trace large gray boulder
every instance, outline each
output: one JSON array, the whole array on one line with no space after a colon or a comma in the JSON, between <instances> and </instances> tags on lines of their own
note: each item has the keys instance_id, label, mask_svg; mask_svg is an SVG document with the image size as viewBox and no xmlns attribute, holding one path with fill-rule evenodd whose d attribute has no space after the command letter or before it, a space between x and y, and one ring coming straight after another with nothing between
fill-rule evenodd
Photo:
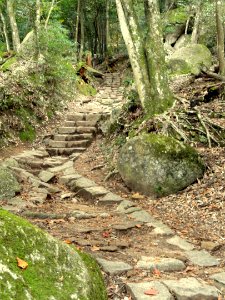
<instances>
[{"instance_id":1,"label":"large gray boulder","mask_svg":"<svg viewBox=\"0 0 225 300\"><path fill-rule=\"evenodd\" d=\"M196 75L200 74L201 70L205 67L207 69L211 67L212 63L212 55L208 48L206 46L199 44L191 44L187 46L180 48L177 50L169 57L168 61L169 69L173 72L171 73L175 75L184 74L192 74ZM175 69L174 65L178 65Z\"/></svg>"},{"instance_id":2,"label":"large gray boulder","mask_svg":"<svg viewBox=\"0 0 225 300\"><path fill-rule=\"evenodd\" d=\"M15 196L17 192L19 192L21 187L20 186L17 180L12 171L7 168L6 166L0 165L0 200L8 199L13 197Z\"/></svg>"},{"instance_id":3,"label":"large gray boulder","mask_svg":"<svg viewBox=\"0 0 225 300\"><path fill-rule=\"evenodd\" d=\"M128 141L121 149L118 159L118 170L127 186L134 190L152 197L158 197L167 195L178 192L191 184L203 176L205 168L203 163L199 157L198 153L191 147L183 144L173 138L154 134L143 134L145 135L138 136Z\"/></svg>"},{"instance_id":4,"label":"large gray boulder","mask_svg":"<svg viewBox=\"0 0 225 300\"><path fill-rule=\"evenodd\" d=\"M99 268L95 261L86 254L77 252L74 248L57 240L31 224L25 220L0 209L0 276L1 282L0 295L0 299L9 300L15 299L18 300L35 300L39 299L48 300L67 300L71 299L84 300L107 300L105 288ZM29 264L26 269L21 269L17 264L17 257ZM21 267L25 267L22 262Z\"/></svg>"}]
</instances>

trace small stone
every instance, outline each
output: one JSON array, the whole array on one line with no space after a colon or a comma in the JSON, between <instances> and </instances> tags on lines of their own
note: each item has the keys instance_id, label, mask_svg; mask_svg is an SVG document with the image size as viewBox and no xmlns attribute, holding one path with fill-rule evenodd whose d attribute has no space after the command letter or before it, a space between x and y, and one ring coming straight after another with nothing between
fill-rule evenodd
<instances>
[{"instance_id":1,"label":"small stone","mask_svg":"<svg viewBox=\"0 0 225 300\"><path fill-rule=\"evenodd\" d=\"M207 251L203 250L199 251L197 250L193 250L191 251L187 251L185 252L187 257L191 262L192 263L199 266L205 267L209 267L216 266L219 264L218 260L208 253Z\"/></svg>"},{"instance_id":2,"label":"small stone","mask_svg":"<svg viewBox=\"0 0 225 300\"><path fill-rule=\"evenodd\" d=\"M124 200L118 205L117 209L118 211L123 212L129 208L131 207L135 207L137 205L133 202L128 200Z\"/></svg>"},{"instance_id":3,"label":"small stone","mask_svg":"<svg viewBox=\"0 0 225 300\"><path fill-rule=\"evenodd\" d=\"M162 283L154 281L148 281L150 282L132 283L127 283L126 285L128 289L132 296L132 299L135 300L147 300L151 299L158 300L174 300L174 298L170 293L168 289ZM157 294L153 296L147 295L146 296L145 292L152 289L158 292L157 293Z\"/></svg>"},{"instance_id":4,"label":"small stone","mask_svg":"<svg viewBox=\"0 0 225 300\"><path fill-rule=\"evenodd\" d=\"M127 242L120 241L116 241L112 243L113 245L119 248L124 249L130 247L130 244Z\"/></svg>"},{"instance_id":5,"label":"small stone","mask_svg":"<svg viewBox=\"0 0 225 300\"><path fill-rule=\"evenodd\" d=\"M215 274L209 277L214 280L215 286L219 289L224 293L225 293L225 272L223 272Z\"/></svg>"},{"instance_id":6,"label":"small stone","mask_svg":"<svg viewBox=\"0 0 225 300\"><path fill-rule=\"evenodd\" d=\"M178 247L183 250L188 251L193 250L194 248L194 246L183 239L176 235L176 236L173 237L165 241L170 244Z\"/></svg>"},{"instance_id":7,"label":"small stone","mask_svg":"<svg viewBox=\"0 0 225 300\"><path fill-rule=\"evenodd\" d=\"M108 213L101 213L99 216L102 218L109 218L110 216L110 214Z\"/></svg>"},{"instance_id":8,"label":"small stone","mask_svg":"<svg viewBox=\"0 0 225 300\"><path fill-rule=\"evenodd\" d=\"M51 172L43 170L43 171L40 172L38 176L42 181L47 183L48 182L55 177L55 174Z\"/></svg>"},{"instance_id":9,"label":"small stone","mask_svg":"<svg viewBox=\"0 0 225 300\"><path fill-rule=\"evenodd\" d=\"M136 211L130 214L130 216L138 221L145 223L150 223L154 220L155 220L149 213L143 210L139 210L141 211Z\"/></svg>"},{"instance_id":10,"label":"small stone","mask_svg":"<svg viewBox=\"0 0 225 300\"><path fill-rule=\"evenodd\" d=\"M76 180L73 180L69 186L72 191L82 191L84 189L91 187L96 186L95 182L88 179L84 177L82 177Z\"/></svg>"},{"instance_id":11,"label":"small stone","mask_svg":"<svg viewBox=\"0 0 225 300\"><path fill-rule=\"evenodd\" d=\"M201 300L199 299L210 300L217 300L218 298L218 290L214 287L198 281L197 279L193 278L182 278L184 279L176 280L168 280L162 281L176 298L181 300L192 299Z\"/></svg>"},{"instance_id":12,"label":"small stone","mask_svg":"<svg viewBox=\"0 0 225 300\"><path fill-rule=\"evenodd\" d=\"M116 224L112 226L112 228L118 230L122 231L130 229L135 228L137 224L141 224L140 223L134 222L128 222L126 223L120 224Z\"/></svg>"},{"instance_id":13,"label":"small stone","mask_svg":"<svg viewBox=\"0 0 225 300\"><path fill-rule=\"evenodd\" d=\"M111 274L111 275L120 274L122 273L130 270L133 269L132 266L126 263L119 261L114 261L110 260L110 261L100 258L96 258L97 261L102 267L105 272Z\"/></svg>"},{"instance_id":14,"label":"small stone","mask_svg":"<svg viewBox=\"0 0 225 300\"><path fill-rule=\"evenodd\" d=\"M111 246L113 245L109 246L104 246L100 247L100 250L103 251L114 252L118 251L118 248L115 246Z\"/></svg>"},{"instance_id":15,"label":"small stone","mask_svg":"<svg viewBox=\"0 0 225 300\"><path fill-rule=\"evenodd\" d=\"M172 235L174 232L167 226L165 225L161 227L157 227L153 229L151 233L152 235L167 236Z\"/></svg>"},{"instance_id":16,"label":"small stone","mask_svg":"<svg viewBox=\"0 0 225 300\"><path fill-rule=\"evenodd\" d=\"M72 198L74 194L72 193L64 193L66 194L62 194L60 198L62 199L60 200L68 199Z\"/></svg>"},{"instance_id":17,"label":"small stone","mask_svg":"<svg viewBox=\"0 0 225 300\"><path fill-rule=\"evenodd\" d=\"M108 189L107 191L104 187L100 186L90 186L92 187L83 188L82 190L78 191L78 194L83 196L84 197L89 200L90 199L97 198L108 193Z\"/></svg>"},{"instance_id":18,"label":"small stone","mask_svg":"<svg viewBox=\"0 0 225 300\"><path fill-rule=\"evenodd\" d=\"M73 174L70 174L62 176L59 177L58 182L60 184L64 184L68 186L70 186L70 183L73 181L78 179L82 177L80 174L73 172Z\"/></svg>"},{"instance_id":19,"label":"small stone","mask_svg":"<svg viewBox=\"0 0 225 300\"><path fill-rule=\"evenodd\" d=\"M137 266L137 268L151 270L158 269L159 271L168 272L182 271L183 270L186 268L185 264L181 261L177 259L171 258L151 257L142 256L140 261L138 261Z\"/></svg>"},{"instance_id":20,"label":"small stone","mask_svg":"<svg viewBox=\"0 0 225 300\"><path fill-rule=\"evenodd\" d=\"M131 207L129 208L124 211L126 214L130 214L134 212L139 211L142 209L138 207Z\"/></svg>"},{"instance_id":21,"label":"small stone","mask_svg":"<svg viewBox=\"0 0 225 300\"><path fill-rule=\"evenodd\" d=\"M95 214L91 214L81 211L72 211L74 212L70 213L70 217L75 217L77 219L88 219L95 218L96 216Z\"/></svg>"},{"instance_id":22,"label":"small stone","mask_svg":"<svg viewBox=\"0 0 225 300\"><path fill-rule=\"evenodd\" d=\"M79 201L75 198L74 197L71 201L72 203L77 204L78 202Z\"/></svg>"},{"instance_id":23,"label":"small stone","mask_svg":"<svg viewBox=\"0 0 225 300\"><path fill-rule=\"evenodd\" d=\"M123 200L124 199L119 196L115 194L110 192L111 193L108 193L103 197L98 200L98 203L107 204L105 205L110 204L121 203Z\"/></svg>"},{"instance_id":24,"label":"small stone","mask_svg":"<svg viewBox=\"0 0 225 300\"><path fill-rule=\"evenodd\" d=\"M209 251L215 251L217 250L222 246L218 244L210 241L202 241L201 244L201 248L202 248Z\"/></svg>"}]
</instances>

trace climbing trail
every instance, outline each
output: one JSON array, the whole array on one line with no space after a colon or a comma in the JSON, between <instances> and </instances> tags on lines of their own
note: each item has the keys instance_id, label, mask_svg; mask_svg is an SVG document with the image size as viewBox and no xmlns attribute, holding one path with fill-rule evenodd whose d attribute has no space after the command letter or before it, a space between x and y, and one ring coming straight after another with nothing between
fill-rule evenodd
<instances>
[{"instance_id":1,"label":"climbing trail","mask_svg":"<svg viewBox=\"0 0 225 300\"><path fill-rule=\"evenodd\" d=\"M219 295L225 296L225 279L224 262L219 255L215 256L209 252L187 241L158 219L142 208L142 200L147 198L135 193L131 199L120 191L98 180L93 180L84 175L85 171L82 167L81 161L91 165L97 153L85 151L94 139L98 131L98 122L110 116L111 111L124 104L120 73L105 74L104 86L100 87L97 95L93 98L82 97L76 102L74 112L69 112L65 118L65 123L52 134L52 138L46 141L47 146L31 151L26 151L9 159L10 164L23 188L20 196L1 204L4 208L19 214L68 244L73 244L78 248L89 252L96 258L102 269L107 284L109 299L120 300L127 300L131 299L142 300L156 299L160 300L191 299L207 300L220 299ZM98 165L96 170L102 166Z\"/></svg>"}]
</instances>

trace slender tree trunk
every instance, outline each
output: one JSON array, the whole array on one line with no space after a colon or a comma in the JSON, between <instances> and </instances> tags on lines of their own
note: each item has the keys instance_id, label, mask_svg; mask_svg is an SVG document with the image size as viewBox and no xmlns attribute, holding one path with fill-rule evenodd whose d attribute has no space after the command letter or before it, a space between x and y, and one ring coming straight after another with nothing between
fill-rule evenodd
<instances>
[{"instance_id":1,"label":"slender tree trunk","mask_svg":"<svg viewBox=\"0 0 225 300\"><path fill-rule=\"evenodd\" d=\"M191 42L197 44L198 42L199 34L199 30L200 26L201 16L202 10L203 0L198 0L198 4L197 5L195 18L192 34L191 38Z\"/></svg>"},{"instance_id":2,"label":"slender tree trunk","mask_svg":"<svg viewBox=\"0 0 225 300\"><path fill-rule=\"evenodd\" d=\"M146 52L148 67L149 77L151 89L151 101L148 100L146 104L147 110L154 114L162 113L172 106L174 100L171 92L169 86L166 64L165 59L165 55L163 41L163 37L161 25L161 21L159 9L158 4L158 0L144 0L147 2L148 12L147 21L148 29L148 33L146 39Z\"/></svg>"},{"instance_id":3,"label":"slender tree trunk","mask_svg":"<svg viewBox=\"0 0 225 300\"><path fill-rule=\"evenodd\" d=\"M36 42L35 49L35 57L37 61L40 55L40 27L41 11L41 2L40 0L36 0L36 12L35 29L35 38Z\"/></svg>"},{"instance_id":4,"label":"slender tree trunk","mask_svg":"<svg viewBox=\"0 0 225 300\"><path fill-rule=\"evenodd\" d=\"M84 37L85 39L84 32L84 2L82 2L80 10L80 26L81 30L80 39L80 45L79 56L79 60L83 60L82 59L84 48ZM81 0L83 1L85 0Z\"/></svg>"},{"instance_id":5,"label":"slender tree trunk","mask_svg":"<svg viewBox=\"0 0 225 300\"><path fill-rule=\"evenodd\" d=\"M10 50L10 44L8 35L6 23L5 18L1 10L0 11L0 16L3 26L3 33L5 38L6 46L8 53Z\"/></svg>"},{"instance_id":6,"label":"slender tree trunk","mask_svg":"<svg viewBox=\"0 0 225 300\"><path fill-rule=\"evenodd\" d=\"M145 101L147 100L149 93L148 88L149 87L145 85L142 70L140 64L140 59L138 56L138 54L133 40L131 31L133 31L133 35L136 35L137 38L139 34L139 32L135 31L136 25L134 25L135 28L130 29L128 25L124 10L122 3L124 4L125 3L120 0L116 0L117 9L118 17L119 18L121 31L126 45L131 64L134 75L137 90L143 107L145 108Z\"/></svg>"},{"instance_id":7,"label":"slender tree trunk","mask_svg":"<svg viewBox=\"0 0 225 300\"><path fill-rule=\"evenodd\" d=\"M106 34L105 39L105 56L107 59L108 55L109 43L110 38L109 25L109 0L106 0L106 29L105 36Z\"/></svg>"},{"instance_id":8,"label":"slender tree trunk","mask_svg":"<svg viewBox=\"0 0 225 300\"><path fill-rule=\"evenodd\" d=\"M49 20L50 19L53 9L54 9L55 1L57 0L52 0L51 5L49 10L48 15L45 21L45 28L46 30L49 22Z\"/></svg>"},{"instance_id":9,"label":"slender tree trunk","mask_svg":"<svg viewBox=\"0 0 225 300\"><path fill-rule=\"evenodd\" d=\"M20 40L18 28L15 16L14 9L14 0L7 0L7 9L10 22L10 26L11 26L12 33L13 49L17 52L19 50L20 44Z\"/></svg>"},{"instance_id":10,"label":"slender tree trunk","mask_svg":"<svg viewBox=\"0 0 225 300\"><path fill-rule=\"evenodd\" d=\"M224 46L224 29L222 15L223 8L223 4L221 0L215 0L216 8L216 17L217 35L217 43L219 66L219 71L220 75L224 76L225 74L225 62L224 53L225 55Z\"/></svg>"},{"instance_id":11,"label":"slender tree trunk","mask_svg":"<svg viewBox=\"0 0 225 300\"><path fill-rule=\"evenodd\" d=\"M79 31L80 15L80 8L81 0L78 0L77 5L77 10L76 21L75 36L75 42L77 46L78 44L78 35Z\"/></svg>"},{"instance_id":12,"label":"slender tree trunk","mask_svg":"<svg viewBox=\"0 0 225 300\"><path fill-rule=\"evenodd\" d=\"M150 115L161 113L173 104L173 98L169 88L165 61L165 57L162 36L162 32L160 24L160 16L158 4L158 0L144 0L145 9L148 32L147 36L144 37L136 15L132 0L116 0L118 15L122 33L128 52L134 76L137 89L142 105L146 112Z\"/></svg>"}]
</instances>

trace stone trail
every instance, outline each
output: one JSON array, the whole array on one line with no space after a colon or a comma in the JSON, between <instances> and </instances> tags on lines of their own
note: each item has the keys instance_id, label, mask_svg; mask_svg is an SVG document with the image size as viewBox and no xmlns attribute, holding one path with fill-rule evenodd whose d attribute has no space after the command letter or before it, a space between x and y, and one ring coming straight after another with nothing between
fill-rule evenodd
<instances>
[{"instance_id":1,"label":"stone trail","mask_svg":"<svg viewBox=\"0 0 225 300\"><path fill-rule=\"evenodd\" d=\"M7 201L2 203L2 207L31 219L45 219L64 220L58 227L59 234L63 224L68 222L68 231L77 232L75 240L80 246L95 246L96 241L77 238L102 229L104 235L111 234L114 238L98 242L98 246L93 253L104 272L110 276L112 282L119 282L123 287L125 283L127 294L131 294L133 300L184 300L188 299L197 300L218 300L220 295L225 296L225 277L224 262L204 250L198 248L180 237L160 220L156 219L133 201L125 199L109 190L105 186L101 186L81 175L74 167L74 162L88 146L91 142L97 130L98 121L108 115L112 109L120 107L123 102L122 91L120 87L121 83L118 74L107 74L104 86L92 101L84 104L84 100L77 103L76 113L67 115L64 126L59 128L55 134L53 139L48 141L48 147L30 151L26 151L2 162L13 171L23 188L22 197L17 196ZM138 250L123 239L124 235L138 227L143 234L143 238L148 242L148 248ZM64 204L61 214L54 211L46 213L41 211L50 198ZM70 210L81 206L76 201L77 195L83 204L90 206L90 210L85 211L80 209ZM102 228L91 228L85 227L86 222L91 219L96 220L97 226ZM116 300L129 299L128 295L121 298L116 293L110 298ZM117 222L110 224L110 216L116 217ZM193 269L201 276L188 271ZM137 277L137 272L141 272L142 276ZM133 244L138 244L138 241L133 241ZM105 227L107 223L107 232Z\"/></svg>"}]
</instances>

